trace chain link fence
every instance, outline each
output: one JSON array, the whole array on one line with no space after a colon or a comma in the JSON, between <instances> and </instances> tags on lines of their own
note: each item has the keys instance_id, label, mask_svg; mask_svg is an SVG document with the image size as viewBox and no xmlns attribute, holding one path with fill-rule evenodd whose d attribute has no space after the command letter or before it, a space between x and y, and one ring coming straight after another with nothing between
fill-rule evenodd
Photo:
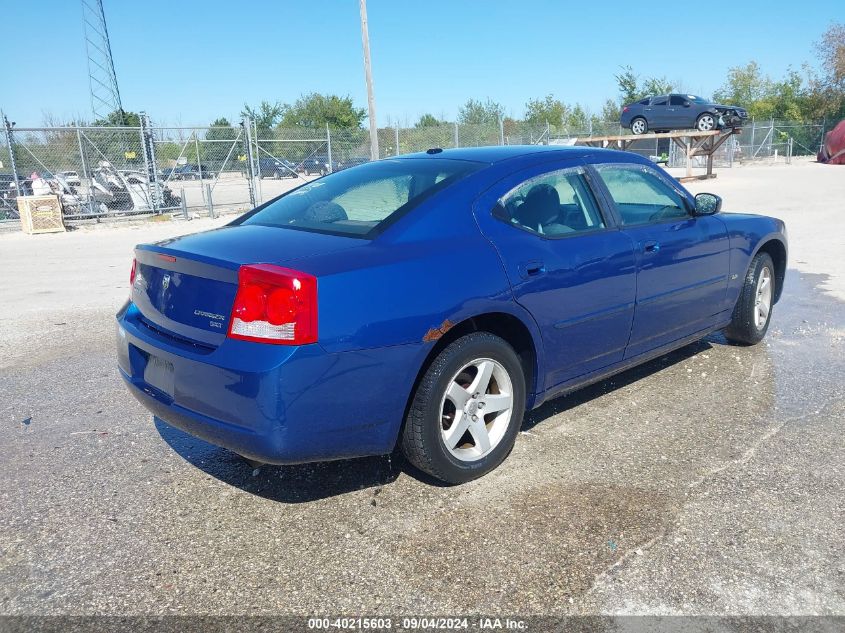
<instances>
[{"instance_id":1,"label":"chain link fence","mask_svg":"<svg viewBox=\"0 0 845 633\"><path fill-rule=\"evenodd\" d=\"M60 197L66 222L79 222L168 213L181 217L245 211L318 176L367 162L371 155L368 129L262 129L249 119L228 127L156 127L143 115L139 127L100 127L86 126L19 128L7 124L0 146L0 220L18 218L16 196L52 193ZM488 124L464 125L450 122L431 126L382 128L378 130L380 158L438 148L520 144L573 145L578 138L630 134L616 122L586 122L582 126L559 127L505 119ZM810 124L771 120L750 122L714 155L715 165L723 167L753 161L790 161L794 155L816 155L829 126L825 122ZM686 157L667 139L646 139L632 143L629 150L671 166L685 166Z\"/></svg>"}]
</instances>

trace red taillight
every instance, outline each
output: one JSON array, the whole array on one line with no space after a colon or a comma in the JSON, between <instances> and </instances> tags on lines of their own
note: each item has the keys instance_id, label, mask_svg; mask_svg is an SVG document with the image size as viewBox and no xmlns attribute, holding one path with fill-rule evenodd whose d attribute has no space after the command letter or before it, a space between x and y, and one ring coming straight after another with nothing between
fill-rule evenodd
<instances>
[{"instance_id":1,"label":"red taillight","mask_svg":"<svg viewBox=\"0 0 845 633\"><path fill-rule=\"evenodd\" d=\"M317 342L317 278L309 274L269 264L242 265L239 271L238 290L234 301L229 329L229 338L276 344L299 345Z\"/></svg>"},{"instance_id":2,"label":"red taillight","mask_svg":"<svg viewBox=\"0 0 845 633\"><path fill-rule=\"evenodd\" d=\"M136 275L136 268L137 264L136 259L133 258L130 273L130 285L129 298L131 301Z\"/></svg>"},{"instance_id":3,"label":"red taillight","mask_svg":"<svg viewBox=\"0 0 845 633\"><path fill-rule=\"evenodd\" d=\"M622 110L623 113L628 111L629 109L629 107L628 106L624 106Z\"/></svg>"}]
</instances>

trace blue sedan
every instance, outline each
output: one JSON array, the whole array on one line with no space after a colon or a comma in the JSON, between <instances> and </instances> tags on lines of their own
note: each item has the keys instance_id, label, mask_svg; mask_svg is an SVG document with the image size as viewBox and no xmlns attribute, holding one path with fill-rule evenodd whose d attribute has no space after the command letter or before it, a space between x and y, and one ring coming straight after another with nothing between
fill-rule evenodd
<instances>
[{"instance_id":1,"label":"blue sedan","mask_svg":"<svg viewBox=\"0 0 845 633\"><path fill-rule=\"evenodd\" d=\"M131 392L156 418L258 462L281 464L391 453L397 446L416 467L444 481L457 484L481 476L500 464L514 445L525 411L567 392L649 360L722 329L729 340L746 346L762 340L783 287L788 244L783 222L766 216L720 213L721 199L711 194L691 195L663 171L638 155L601 149L510 146L430 151L361 165L308 183L249 212L222 228L136 247L129 300L116 316L119 369Z\"/></svg>"}]
</instances>

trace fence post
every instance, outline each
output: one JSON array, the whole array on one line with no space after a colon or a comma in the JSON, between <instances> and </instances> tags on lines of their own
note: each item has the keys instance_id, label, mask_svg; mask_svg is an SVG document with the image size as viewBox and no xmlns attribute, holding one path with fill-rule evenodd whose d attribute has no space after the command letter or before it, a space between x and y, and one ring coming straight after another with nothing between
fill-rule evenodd
<instances>
[{"instance_id":1,"label":"fence post","mask_svg":"<svg viewBox=\"0 0 845 633\"><path fill-rule=\"evenodd\" d=\"M81 179L88 180L88 171L81 131L78 125L76 125L76 133L79 150L82 173ZM93 200L91 181L93 180L93 176L88 183L88 190L87 203L90 213L94 214L94 198Z\"/></svg>"},{"instance_id":2,"label":"fence post","mask_svg":"<svg viewBox=\"0 0 845 633\"><path fill-rule=\"evenodd\" d=\"M159 189L157 179L155 153L152 133L150 129L150 121L145 112L140 112L140 123L139 131L147 176L147 183L148 193L153 212L159 213L159 209L164 200L159 200Z\"/></svg>"},{"instance_id":3,"label":"fence post","mask_svg":"<svg viewBox=\"0 0 845 633\"><path fill-rule=\"evenodd\" d=\"M254 166L253 173L256 174L256 197L259 204L263 203L263 194L261 178L262 173L260 166L260 147L257 126L257 121L253 120L252 122L253 126L255 147L254 160Z\"/></svg>"},{"instance_id":4,"label":"fence post","mask_svg":"<svg viewBox=\"0 0 845 633\"><path fill-rule=\"evenodd\" d=\"M197 165L200 182L201 184L203 181L203 176L202 167L200 159L199 148L196 129L194 131L195 150L197 159ZM205 194L204 187L200 186L203 191L203 197Z\"/></svg>"},{"instance_id":5,"label":"fence post","mask_svg":"<svg viewBox=\"0 0 845 633\"><path fill-rule=\"evenodd\" d=\"M180 186L180 200L183 219L187 220L188 218L187 204L186 201L184 186Z\"/></svg>"},{"instance_id":6,"label":"fence post","mask_svg":"<svg viewBox=\"0 0 845 633\"><path fill-rule=\"evenodd\" d=\"M87 179L88 175L83 142L82 141L81 132L78 126L76 126L76 132L78 145L80 154L80 158L82 170L82 177Z\"/></svg>"},{"instance_id":7,"label":"fence post","mask_svg":"<svg viewBox=\"0 0 845 633\"><path fill-rule=\"evenodd\" d=\"M770 121L770 132L768 136L769 140L769 153L772 154L772 147L774 144L774 118L772 117Z\"/></svg>"},{"instance_id":8,"label":"fence post","mask_svg":"<svg viewBox=\"0 0 845 633\"><path fill-rule=\"evenodd\" d=\"M328 168L328 173L332 173L333 169L332 149L330 128L328 122L326 124L327 152Z\"/></svg>"},{"instance_id":9,"label":"fence post","mask_svg":"<svg viewBox=\"0 0 845 633\"><path fill-rule=\"evenodd\" d=\"M213 205L211 188L210 184L207 184L203 187L201 183L201 188L206 189L206 200L210 218L215 218L214 209Z\"/></svg>"},{"instance_id":10,"label":"fence post","mask_svg":"<svg viewBox=\"0 0 845 633\"><path fill-rule=\"evenodd\" d=\"M458 124L456 121L454 124L454 147L457 148L459 147L459 135Z\"/></svg>"},{"instance_id":11,"label":"fence post","mask_svg":"<svg viewBox=\"0 0 845 633\"><path fill-rule=\"evenodd\" d=\"M755 154L756 154L755 149L756 124L756 120L752 118L752 127L751 142L751 146L749 154L750 154L749 158L754 158Z\"/></svg>"},{"instance_id":12,"label":"fence post","mask_svg":"<svg viewBox=\"0 0 845 633\"><path fill-rule=\"evenodd\" d=\"M499 128L499 145L504 145L504 135L503 118L500 116L498 120Z\"/></svg>"},{"instance_id":13,"label":"fence post","mask_svg":"<svg viewBox=\"0 0 845 633\"><path fill-rule=\"evenodd\" d=\"M793 152L793 137L789 136L787 144L787 152L786 163L791 165L791 161Z\"/></svg>"},{"instance_id":14,"label":"fence post","mask_svg":"<svg viewBox=\"0 0 845 633\"><path fill-rule=\"evenodd\" d=\"M248 184L251 208L257 207L254 188L254 179L253 170L254 168L252 156L251 123L249 117L245 117L240 124L244 128L243 147L245 159L247 166L246 177Z\"/></svg>"},{"instance_id":15,"label":"fence post","mask_svg":"<svg viewBox=\"0 0 845 633\"><path fill-rule=\"evenodd\" d=\"M399 144L400 140L400 136L399 125L397 121L394 129L395 135L395 154L397 157L400 153Z\"/></svg>"},{"instance_id":16,"label":"fence post","mask_svg":"<svg viewBox=\"0 0 845 633\"><path fill-rule=\"evenodd\" d=\"M10 164L15 184L16 192L16 197L23 195L20 184L20 180L18 175L14 149L12 127L5 114L0 111L2 115L4 128L10 159Z\"/></svg>"},{"instance_id":17,"label":"fence post","mask_svg":"<svg viewBox=\"0 0 845 633\"><path fill-rule=\"evenodd\" d=\"M826 115L823 119L822 129L821 134L820 144L818 152L822 152L824 148L825 139L826 121Z\"/></svg>"}]
</instances>

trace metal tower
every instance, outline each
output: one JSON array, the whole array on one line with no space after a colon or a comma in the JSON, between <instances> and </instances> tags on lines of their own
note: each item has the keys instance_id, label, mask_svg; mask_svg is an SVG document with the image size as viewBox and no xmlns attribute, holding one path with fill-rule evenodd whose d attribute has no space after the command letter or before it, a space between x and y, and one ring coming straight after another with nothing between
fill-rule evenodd
<instances>
[{"instance_id":1,"label":"metal tower","mask_svg":"<svg viewBox=\"0 0 845 633\"><path fill-rule=\"evenodd\" d=\"M107 120L111 114L117 112L119 117L114 123L121 124L125 123L106 23L102 0L81 0L82 6L92 112L97 120Z\"/></svg>"}]
</instances>

